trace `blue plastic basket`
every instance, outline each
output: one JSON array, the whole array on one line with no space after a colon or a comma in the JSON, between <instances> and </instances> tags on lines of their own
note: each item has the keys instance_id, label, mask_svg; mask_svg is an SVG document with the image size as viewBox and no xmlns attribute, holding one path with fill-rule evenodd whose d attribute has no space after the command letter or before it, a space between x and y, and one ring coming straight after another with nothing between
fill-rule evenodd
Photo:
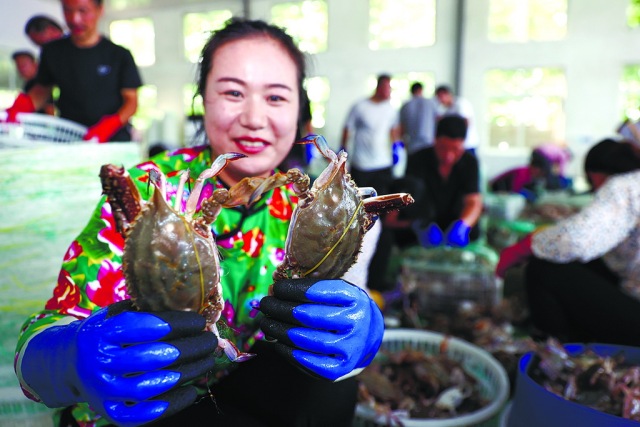
<instances>
[{"instance_id":1,"label":"blue plastic basket","mask_svg":"<svg viewBox=\"0 0 640 427\"><path fill-rule=\"evenodd\" d=\"M599 411L593 408L570 401L548 391L529 376L528 372L536 353L531 352L526 354L520 359L514 397L513 397L506 422L506 427L565 427L569 426L592 427L626 427L638 427L640 424L636 421L629 420ZM600 356L614 356L623 353L625 358L625 362L636 364L640 363L640 348L602 344L568 344L564 347L570 355L574 356L590 349Z\"/></svg>"}]
</instances>

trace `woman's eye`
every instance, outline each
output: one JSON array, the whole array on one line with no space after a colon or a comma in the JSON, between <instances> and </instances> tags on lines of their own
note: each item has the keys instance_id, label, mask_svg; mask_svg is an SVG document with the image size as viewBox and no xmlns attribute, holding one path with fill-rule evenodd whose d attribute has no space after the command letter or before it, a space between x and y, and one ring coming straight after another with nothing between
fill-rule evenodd
<instances>
[{"instance_id":1,"label":"woman's eye","mask_svg":"<svg viewBox=\"0 0 640 427\"><path fill-rule=\"evenodd\" d=\"M239 97L241 96L241 92L236 90L228 90L230 91L226 91L225 94L232 97Z\"/></svg>"},{"instance_id":2,"label":"woman's eye","mask_svg":"<svg viewBox=\"0 0 640 427\"><path fill-rule=\"evenodd\" d=\"M270 95L268 98L269 101L272 102L277 102L284 101L284 98L280 96L276 95Z\"/></svg>"}]
</instances>

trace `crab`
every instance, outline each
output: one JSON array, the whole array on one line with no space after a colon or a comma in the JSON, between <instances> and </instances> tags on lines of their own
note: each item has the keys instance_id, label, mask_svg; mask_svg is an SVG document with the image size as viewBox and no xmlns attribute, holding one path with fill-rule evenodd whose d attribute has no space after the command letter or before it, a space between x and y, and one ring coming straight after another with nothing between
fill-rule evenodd
<instances>
[{"instance_id":1,"label":"crab","mask_svg":"<svg viewBox=\"0 0 640 427\"><path fill-rule=\"evenodd\" d=\"M320 278L340 278L354 264L361 249L363 237L367 231L371 229L380 213L398 209L412 204L414 200L410 194L400 193L378 196L374 188L368 187L358 188L346 170L347 152L341 151L337 154L331 150L324 137L317 135L309 135L297 143L308 144L313 143L330 163L309 188L309 182L298 178L294 184L294 189L299 197L299 202L294 212L289 226L284 259L278 266L273 275L274 280L289 278L315 277ZM257 188L252 198L258 197L270 188L283 184L283 178L275 175Z\"/></svg>"},{"instance_id":2,"label":"crab","mask_svg":"<svg viewBox=\"0 0 640 427\"><path fill-rule=\"evenodd\" d=\"M148 202L143 201L131 178L124 168L108 164L102 166L100 175L103 191L108 197L118 230L125 239L123 255L123 271L128 292L135 307L143 311L181 310L198 312L206 318L206 329L214 333L218 338L219 351L223 351L231 361L241 362L250 358L254 355L240 352L232 342L221 337L217 325L224 307L220 275L219 255L210 226L222 208L246 204L256 188L261 185L265 178L246 178L229 189L216 189L209 198L202 201L200 213L195 217L197 205L205 180L219 174L229 162L237 160L247 156L237 153L219 155L210 167L200 174L182 212L181 203L185 185L189 178L189 172L182 170L173 208L166 200L165 176L153 170L149 179L156 189ZM293 173L296 178L303 174Z\"/></svg>"}]
</instances>

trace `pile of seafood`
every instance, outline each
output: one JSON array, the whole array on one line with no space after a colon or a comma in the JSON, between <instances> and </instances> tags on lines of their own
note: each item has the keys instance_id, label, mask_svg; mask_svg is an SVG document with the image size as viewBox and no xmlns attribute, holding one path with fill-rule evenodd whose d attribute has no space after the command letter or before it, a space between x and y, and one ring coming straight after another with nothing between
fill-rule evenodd
<instances>
[{"instance_id":1,"label":"pile of seafood","mask_svg":"<svg viewBox=\"0 0 640 427\"><path fill-rule=\"evenodd\" d=\"M429 313L419 312L414 304L410 304L404 307L403 326L419 329L424 329L459 338L469 342L481 348L491 354L505 369L513 386L517 374L518 361L525 353L538 350L538 344L530 336L521 334L518 329L526 320L526 308L518 297L504 298L498 305L490 306L468 302L461 304L456 313Z\"/></svg>"},{"instance_id":2,"label":"pile of seafood","mask_svg":"<svg viewBox=\"0 0 640 427\"><path fill-rule=\"evenodd\" d=\"M477 380L465 371L460 363L451 359L443 352L433 355L429 355L422 351L412 350L404 350L396 353L381 351L377 358L357 377L359 384L358 400L361 404L374 409L378 414L386 416L391 419L414 418L427 419L444 419L474 412L489 404L489 400L481 396Z\"/></svg>"},{"instance_id":3,"label":"pile of seafood","mask_svg":"<svg viewBox=\"0 0 640 427\"><path fill-rule=\"evenodd\" d=\"M622 353L612 356L601 356L588 348L578 355L570 355L561 343L553 339L549 339L536 353L528 372L530 377L548 391L569 400L595 409L605 413L640 422L640 366L627 363Z\"/></svg>"},{"instance_id":4,"label":"pile of seafood","mask_svg":"<svg viewBox=\"0 0 640 427\"><path fill-rule=\"evenodd\" d=\"M520 220L530 221L538 224L555 223L576 213L581 209L579 206L573 206L568 204L554 203L540 203L538 204L528 205L521 213L519 217Z\"/></svg>"}]
</instances>

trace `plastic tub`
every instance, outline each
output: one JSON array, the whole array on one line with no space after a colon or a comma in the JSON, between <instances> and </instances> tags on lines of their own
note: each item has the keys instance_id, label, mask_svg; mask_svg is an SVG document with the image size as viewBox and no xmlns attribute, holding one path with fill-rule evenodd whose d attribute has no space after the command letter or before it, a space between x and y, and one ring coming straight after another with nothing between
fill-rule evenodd
<instances>
[{"instance_id":1,"label":"plastic tub","mask_svg":"<svg viewBox=\"0 0 640 427\"><path fill-rule=\"evenodd\" d=\"M606 427L640 426L638 422L611 415L581 404L567 400L546 390L527 374L536 354L531 352L526 354L520 359L515 390L505 427L564 427L569 426L592 427ZM623 351L625 356L625 362L636 364L640 363L640 348L599 344L568 344L564 347L570 355L577 355L581 353L588 347L601 356L615 355Z\"/></svg>"},{"instance_id":2,"label":"plastic tub","mask_svg":"<svg viewBox=\"0 0 640 427\"><path fill-rule=\"evenodd\" d=\"M406 349L415 349L423 351L428 354L435 354L439 352L442 341L448 338L447 356L453 360L460 362L468 373L478 379L483 396L491 401L488 405L475 412L447 419L401 419L401 423L390 421L384 416L378 415L370 408L363 405L357 405L353 427L394 426L421 427L496 426L499 415L509 395L509 381L506 372L500 363L486 351L463 340L428 331L409 329L393 329L385 331L381 350L392 351L400 351Z\"/></svg>"}]
</instances>

